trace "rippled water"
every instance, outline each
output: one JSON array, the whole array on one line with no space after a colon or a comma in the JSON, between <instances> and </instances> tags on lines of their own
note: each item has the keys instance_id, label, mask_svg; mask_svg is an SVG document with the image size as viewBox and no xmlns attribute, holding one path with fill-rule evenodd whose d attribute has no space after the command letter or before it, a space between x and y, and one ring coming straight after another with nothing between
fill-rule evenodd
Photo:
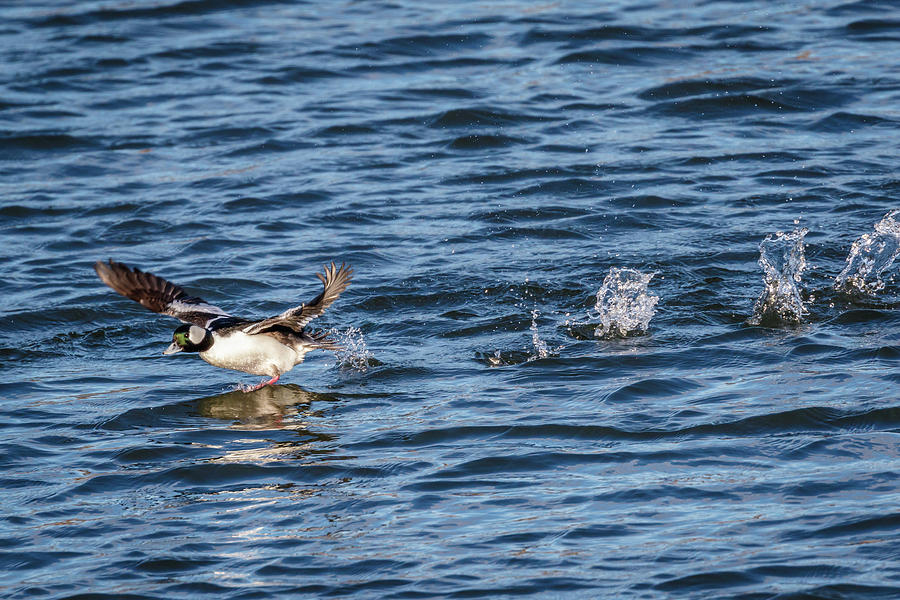
<instances>
[{"instance_id":1,"label":"rippled water","mask_svg":"<svg viewBox=\"0 0 900 600\"><path fill-rule=\"evenodd\" d=\"M553 598L894 598L900 596L897 369L900 358L900 289L885 271L882 288L858 295L834 288L856 241L900 203L900 5L894 2L525 3L316 2L107 1L10 3L0 10L0 265L0 321L3 598L526 597ZM97 279L90 265L108 257L160 274L239 316L268 316L312 297L320 287L313 274L328 260L352 263L355 282L318 323L348 343L342 354L314 353L273 387L246 394L236 388L260 378L211 367L194 356L161 356L176 324L114 294ZM799 324L749 326L761 285L759 242L772 232L806 228ZM659 299L643 334L607 340L570 326L592 310L611 267L654 275L648 292Z\"/></svg>"}]
</instances>

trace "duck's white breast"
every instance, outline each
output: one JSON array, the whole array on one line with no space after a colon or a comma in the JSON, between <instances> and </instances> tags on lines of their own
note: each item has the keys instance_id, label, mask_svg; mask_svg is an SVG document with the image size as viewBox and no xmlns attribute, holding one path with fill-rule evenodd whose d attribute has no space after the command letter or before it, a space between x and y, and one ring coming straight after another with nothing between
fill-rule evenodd
<instances>
[{"instance_id":1,"label":"duck's white breast","mask_svg":"<svg viewBox=\"0 0 900 600\"><path fill-rule=\"evenodd\" d=\"M209 350L199 353L201 358L212 365L259 375L275 376L286 372L303 359L303 355L265 334L249 335L238 330L224 336L214 335L214 341Z\"/></svg>"}]
</instances>

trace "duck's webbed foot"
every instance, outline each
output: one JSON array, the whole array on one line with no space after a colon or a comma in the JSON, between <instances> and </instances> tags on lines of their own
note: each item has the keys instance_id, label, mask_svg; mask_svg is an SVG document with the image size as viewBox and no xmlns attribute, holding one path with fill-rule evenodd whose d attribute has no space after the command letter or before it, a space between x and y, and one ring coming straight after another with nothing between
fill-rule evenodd
<instances>
[{"instance_id":1,"label":"duck's webbed foot","mask_svg":"<svg viewBox=\"0 0 900 600\"><path fill-rule=\"evenodd\" d=\"M260 383L255 386L245 388L241 386L244 392L249 392L258 390L267 385L271 385L276 383L279 379L281 375L276 375L271 379Z\"/></svg>"}]
</instances>

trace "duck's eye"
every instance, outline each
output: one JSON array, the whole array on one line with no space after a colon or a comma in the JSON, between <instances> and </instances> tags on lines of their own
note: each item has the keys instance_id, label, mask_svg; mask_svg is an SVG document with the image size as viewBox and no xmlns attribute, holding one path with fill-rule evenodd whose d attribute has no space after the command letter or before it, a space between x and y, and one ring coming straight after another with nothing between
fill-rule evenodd
<instances>
[{"instance_id":1,"label":"duck's eye","mask_svg":"<svg viewBox=\"0 0 900 600\"><path fill-rule=\"evenodd\" d=\"M178 332L173 335L175 341L179 346L183 347L187 345L186 334L183 332Z\"/></svg>"}]
</instances>

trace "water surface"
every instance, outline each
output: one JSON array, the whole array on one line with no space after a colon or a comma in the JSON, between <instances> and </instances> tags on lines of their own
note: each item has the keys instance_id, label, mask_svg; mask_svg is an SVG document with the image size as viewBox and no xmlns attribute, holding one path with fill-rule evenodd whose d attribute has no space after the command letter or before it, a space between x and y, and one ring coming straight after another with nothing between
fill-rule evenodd
<instances>
[{"instance_id":1,"label":"water surface","mask_svg":"<svg viewBox=\"0 0 900 600\"><path fill-rule=\"evenodd\" d=\"M7 598L502 598L891 598L900 596L897 367L900 360L900 291L889 268L881 288L834 289L852 245L899 205L900 7L896 2L705 2L689 7L664 2L340 3L165 1L43 1L0 8L0 317L1 595ZM90 265L109 257L167 277L236 315L265 317L312 298L320 287L313 274L328 260L352 263L356 280L319 323L351 344L342 355L312 354L276 386L245 395L236 388L259 378L211 367L194 356L161 356L176 325L103 287ZM752 320L764 286L759 242L804 228L805 271L793 284L805 312L793 323ZM597 337L598 292L612 268L652 274L647 293L657 298L644 333Z\"/></svg>"}]
</instances>

